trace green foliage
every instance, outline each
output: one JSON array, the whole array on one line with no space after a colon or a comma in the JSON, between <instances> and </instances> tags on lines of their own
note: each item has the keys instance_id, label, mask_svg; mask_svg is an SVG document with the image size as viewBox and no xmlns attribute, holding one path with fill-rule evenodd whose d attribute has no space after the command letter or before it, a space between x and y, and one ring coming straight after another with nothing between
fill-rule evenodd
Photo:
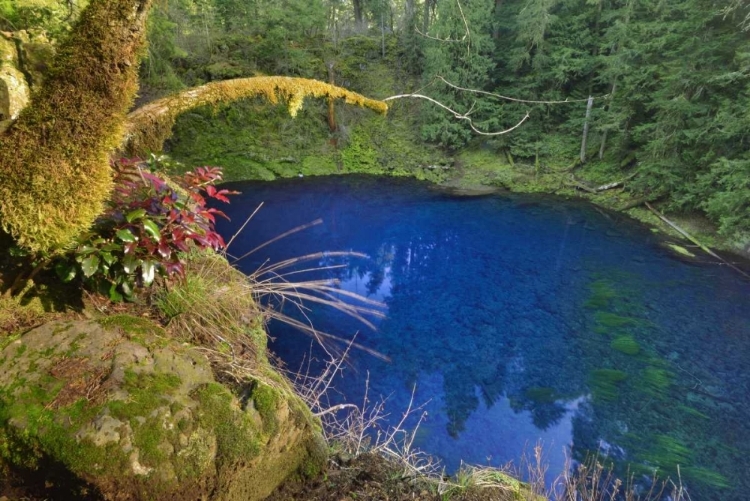
<instances>
[{"instance_id":1,"label":"green foliage","mask_svg":"<svg viewBox=\"0 0 750 501\"><path fill-rule=\"evenodd\" d=\"M59 0L0 0L0 29L4 31L12 31L34 29L43 29L54 38L65 35L70 29L71 22L75 20L89 2L88 0L83 0L72 2L67 2Z\"/></svg>"},{"instance_id":2,"label":"green foliage","mask_svg":"<svg viewBox=\"0 0 750 501\"><path fill-rule=\"evenodd\" d=\"M465 3L463 7L454 1L440 0L436 3L438 15L430 30L431 36L448 42L431 39L425 41L423 79L425 84L431 84L437 76L441 76L458 86L482 90L486 87L495 64L491 57L494 48L491 36L491 25L492 13L495 2L491 0L478 0ZM456 149L466 145L473 134L467 125L436 106L427 105L423 108L422 129L422 138L450 149ZM476 100L474 95L448 88L442 84L430 87L430 96L459 113L466 113L473 109L473 121L481 130L496 130L501 128L497 117L498 110L494 103L487 100ZM467 32L464 17L471 31Z\"/></svg>"},{"instance_id":3,"label":"green foliage","mask_svg":"<svg viewBox=\"0 0 750 501\"><path fill-rule=\"evenodd\" d=\"M224 246L223 238L214 230L215 216L224 214L216 209L206 207L206 197L228 202L226 196L234 193L227 190L217 190L213 185L221 179L221 170L214 168L198 168L181 179L181 188L168 184L163 178L148 170L143 162L122 160L118 163L115 195L93 229L79 238L73 251L58 261L55 268L62 281L71 281L79 274L92 287L108 295L113 301L131 298L138 287L152 285L157 275L184 277L185 253L193 248L218 250Z\"/></svg>"}]
</instances>

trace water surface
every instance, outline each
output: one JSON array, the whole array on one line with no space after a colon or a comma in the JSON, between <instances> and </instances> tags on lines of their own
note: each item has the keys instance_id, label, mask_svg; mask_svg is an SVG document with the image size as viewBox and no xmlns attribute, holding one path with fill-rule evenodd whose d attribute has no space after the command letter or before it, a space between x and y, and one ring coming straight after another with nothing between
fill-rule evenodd
<instances>
[{"instance_id":1,"label":"water surface","mask_svg":"<svg viewBox=\"0 0 750 501\"><path fill-rule=\"evenodd\" d=\"M263 183L236 183L231 186L243 192L230 205L231 222L219 228L229 238L261 201L266 204L229 250L237 256L298 225L322 218L324 223L271 244L240 263L248 273L262 264L320 251L350 250L367 254L369 259L327 256L314 264L346 266L316 275L341 280L341 287L384 302L386 316L374 331L334 311L317 308L308 314L317 328L359 342L390 357L390 364L357 349L336 387L344 400L361 403L368 374L371 400L387 396L392 421L398 420L416 386L415 402L426 402L427 418L418 431L417 446L441 459L451 472L462 462L497 465L518 459L541 440L553 476L562 471L566 454L578 461L593 453L613 459L622 474L628 466L638 479L656 469L673 476L678 465L694 500L746 500L750 482L750 284L720 265L687 263L664 250L649 229L581 202L541 196L497 195L478 197L451 196L416 181L357 177L332 177ZM312 348L314 357L323 358L308 336L272 323L273 348L290 367L297 367Z\"/></svg>"}]
</instances>

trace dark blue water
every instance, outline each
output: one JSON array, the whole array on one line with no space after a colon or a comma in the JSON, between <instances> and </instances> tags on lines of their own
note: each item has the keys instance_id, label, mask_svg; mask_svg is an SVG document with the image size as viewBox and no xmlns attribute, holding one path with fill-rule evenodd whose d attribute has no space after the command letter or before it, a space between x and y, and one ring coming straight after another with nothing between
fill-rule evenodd
<instances>
[{"instance_id":1,"label":"dark blue water","mask_svg":"<svg viewBox=\"0 0 750 501\"><path fill-rule=\"evenodd\" d=\"M717 264L688 264L659 247L658 237L644 227L584 204L552 197L501 195L478 197L451 196L416 181L354 177L335 177L231 185L244 193L230 205L232 221L219 229L228 238L261 201L266 204L229 250L237 256L294 227L322 217L324 223L267 246L240 263L249 273L268 260L273 262L318 251L350 250L367 254L370 258L323 256L314 265L345 265L316 275L341 280L341 287L384 302L386 315L374 331L334 311L318 308L308 314L318 329L357 341L390 357L389 363L356 349L351 354L351 363L336 387L344 399L360 403L369 372L371 400L386 396L393 421L399 419L416 384L415 402L426 404L429 415L419 429L416 446L443 459L448 470L455 470L461 462L498 465L518 459L541 440L552 477L562 471L565 453L578 461L593 453L613 459L620 474L630 470L638 480L658 468L661 475L675 475L677 464L694 500L746 500L750 485L750 285L737 274ZM311 350L311 338L281 325L271 324L272 348L294 369Z\"/></svg>"}]
</instances>

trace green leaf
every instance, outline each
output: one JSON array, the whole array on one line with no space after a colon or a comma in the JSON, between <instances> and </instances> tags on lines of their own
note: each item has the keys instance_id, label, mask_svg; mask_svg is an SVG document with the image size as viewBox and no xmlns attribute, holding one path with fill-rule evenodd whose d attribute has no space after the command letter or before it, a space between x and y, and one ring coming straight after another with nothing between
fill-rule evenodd
<instances>
[{"instance_id":1,"label":"green leaf","mask_svg":"<svg viewBox=\"0 0 750 501\"><path fill-rule=\"evenodd\" d=\"M109 297L111 301L116 302L120 302L124 300L123 296L117 289L117 284L113 283L109 289Z\"/></svg>"},{"instance_id":2,"label":"green leaf","mask_svg":"<svg viewBox=\"0 0 750 501\"><path fill-rule=\"evenodd\" d=\"M85 245L82 245L76 249L76 254L89 254L95 252L97 249L94 247L89 245L83 244Z\"/></svg>"},{"instance_id":3,"label":"green leaf","mask_svg":"<svg viewBox=\"0 0 750 501\"><path fill-rule=\"evenodd\" d=\"M133 289L132 284L129 280L126 280L121 284L121 288L125 296L129 298L133 296Z\"/></svg>"},{"instance_id":4,"label":"green leaf","mask_svg":"<svg viewBox=\"0 0 750 501\"><path fill-rule=\"evenodd\" d=\"M77 273L76 267L64 261L59 261L55 266L55 271L58 276L62 281L66 283L72 281L75 277Z\"/></svg>"},{"instance_id":5,"label":"green leaf","mask_svg":"<svg viewBox=\"0 0 750 501\"><path fill-rule=\"evenodd\" d=\"M124 242L135 242L137 241L137 237L135 237L129 229L120 229L122 230L118 230L116 234L117 238L118 238Z\"/></svg>"},{"instance_id":6,"label":"green leaf","mask_svg":"<svg viewBox=\"0 0 750 501\"><path fill-rule=\"evenodd\" d=\"M137 258L131 255L126 255L122 261L122 265L125 273L128 274L134 273L137 267L141 264L141 260L137 259Z\"/></svg>"},{"instance_id":7,"label":"green leaf","mask_svg":"<svg viewBox=\"0 0 750 501\"><path fill-rule=\"evenodd\" d=\"M159 241L161 238L161 234L159 228L153 221L147 219L142 221L143 226L146 231L154 240Z\"/></svg>"},{"instance_id":8,"label":"green leaf","mask_svg":"<svg viewBox=\"0 0 750 501\"><path fill-rule=\"evenodd\" d=\"M81 266L83 273L86 278L90 277L98 270L100 259L97 255L93 254L86 258L81 262Z\"/></svg>"},{"instance_id":9,"label":"green leaf","mask_svg":"<svg viewBox=\"0 0 750 501\"><path fill-rule=\"evenodd\" d=\"M136 220L141 219L146 215L146 210L141 208L132 211L126 214L125 218L129 224Z\"/></svg>"},{"instance_id":10,"label":"green leaf","mask_svg":"<svg viewBox=\"0 0 750 501\"><path fill-rule=\"evenodd\" d=\"M142 277L145 285L150 285L153 283L155 276L155 269L156 269L154 261L144 261L142 264Z\"/></svg>"},{"instance_id":11,"label":"green leaf","mask_svg":"<svg viewBox=\"0 0 750 501\"><path fill-rule=\"evenodd\" d=\"M115 260L115 257L109 252L100 252L100 255L104 262L108 265L112 265Z\"/></svg>"}]
</instances>

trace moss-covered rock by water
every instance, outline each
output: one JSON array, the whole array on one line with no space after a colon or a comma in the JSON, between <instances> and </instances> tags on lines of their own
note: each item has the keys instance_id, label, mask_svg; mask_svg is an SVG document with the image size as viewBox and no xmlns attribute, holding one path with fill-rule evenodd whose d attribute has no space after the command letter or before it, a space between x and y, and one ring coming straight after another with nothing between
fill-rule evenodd
<instances>
[{"instance_id":1,"label":"moss-covered rock by water","mask_svg":"<svg viewBox=\"0 0 750 501\"><path fill-rule=\"evenodd\" d=\"M122 315L97 322L52 322L3 343L0 353L0 469L7 477L34 472L45 477L38 469L52 462L80 481L74 483L78 492L62 491L62 485L49 485L54 498L83 495L82 489L103 499L191 499L248 500L262 499L294 472L317 473L326 461L319 426L301 401L277 378L268 378L272 385L254 380L241 401L226 387L215 381L208 360L196 349L161 337L163 330L146 319Z\"/></svg>"}]
</instances>

